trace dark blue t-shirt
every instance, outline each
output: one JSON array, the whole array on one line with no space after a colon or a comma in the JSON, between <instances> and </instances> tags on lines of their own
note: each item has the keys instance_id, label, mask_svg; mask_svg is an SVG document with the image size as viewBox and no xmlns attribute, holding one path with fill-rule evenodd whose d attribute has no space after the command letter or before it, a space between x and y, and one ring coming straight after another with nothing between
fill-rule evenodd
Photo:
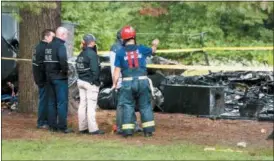
<instances>
[{"instance_id":1,"label":"dark blue t-shirt","mask_svg":"<svg viewBox=\"0 0 274 161\"><path fill-rule=\"evenodd\" d=\"M122 70L125 69L129 68L127 52L129 52L136 51L136 52L138 55L138 59L139 67L145 69L146 69L146 59L147 57L152 55L152 48L144 46L145 45L128 45L124 47L117 51L115 59L115 67L120 67ZM131 56L132 62L134 62L134 58L135 57Z\"/></svg>"}]
</instances>

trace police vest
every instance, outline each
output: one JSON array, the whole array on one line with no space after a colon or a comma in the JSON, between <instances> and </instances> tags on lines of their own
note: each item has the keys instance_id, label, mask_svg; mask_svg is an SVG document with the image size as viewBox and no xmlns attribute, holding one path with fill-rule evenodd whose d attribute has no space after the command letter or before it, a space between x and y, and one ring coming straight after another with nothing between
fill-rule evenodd
<instances>
[{"instance_id":1,"label":"police vest","mask_svg":"<svg viewBox=\"0 0 274 161\"><path fill-rule=\"evenodd\" d=\"M67 79L67 71L63 72L60 70L62 70L61 65L59 61L58 54L58 50L61 46L65 45L56 40L53 40L52 43L51 43L46 47L45 52L44 62L47 76L50 79Z\"/></svg>"},{"instance_id":2,"label":"police vest","mask_svg":"<svg viewBox=\"0 0 274 161\"><path fill-rule=\"evenodd\" d=\"M86 52L81 52L79 56L77 57L76 62L76 69L80 79L84 77L91 77L92 73L91 74L90 63L90 59L86 54Z\"/></svg>"}]
</instances>

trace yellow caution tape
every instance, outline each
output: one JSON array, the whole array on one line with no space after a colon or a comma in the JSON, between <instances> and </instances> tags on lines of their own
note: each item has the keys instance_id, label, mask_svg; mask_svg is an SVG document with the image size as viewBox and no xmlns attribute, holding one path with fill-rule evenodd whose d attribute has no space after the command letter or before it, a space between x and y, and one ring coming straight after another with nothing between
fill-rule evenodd
<instances>
[{"instance_id":1,"label":"yellow caution tape","mask_svg":"<svg viewBox=\"0 0 274 161\"><path fill-rule=\"evenodd\" d=\"M28 59L18 58L11 58L5 57L1 57L1 59L6 60L20 61L32 61L32 59Z\"/></svg>"},{"instance_id":2,"label":"yellow caution tape","mask_svg":"<svg viewBox=\"0 0 274 161\"><path fill-rule=\"evenodd\" d=\"M187 52L204 51L224 51L226 50L235 51L239 50L238 51L257 50L274 50L273 46L269 46L265 47L212 47L198 48L194 48L178 49L168 49L158 50L155 52L160 53L176 53ZM103 54L107 54L110 52L108 51L100 51L97 53L101 55Z\"/></svg>"},{"instance_id":3,"label":"yellow caution tape","mask_svg":"<svg viewBox=\"0 0 274 161\"><path fill-rule=\"evenodd\" d=\"M166 65L152 64L148 64L147 66L148 68L161 69L170 69L189 70L214 70L221 71L219 70L228 71L273 71L273 67L240 67L220 66L200 66L194 65L196 66L176 65ZM274 50L273 46L271 47L212 47L200 48L180 49L157 50L157 53L171 53L199 51L214 51L220 50L218 51L229 50L256 50ZM24 61L32 61L31 59L15 58L0 57L4 60ZM103 54L107 54L110 52L108 51L100 51L97 53L101 55ZM108 63L101 63L102 66L110 66L110 64Z\"/></svg>"},{"instance_id":4,"label":"yellow caution tape","mask_svg":"<svg viewBox=\"0 0 274 161\"><path fill-rule=\"evenodd\" d=\"M154 64L149 64L148 63L147 68L158 69L166 69L189 70L204 70L221 71L273 71L273 67L244 67L226 66L207 66L195 65L191 66L185 65L172 65ZM110 63L101 63L102 66L110 66Z\"/></svg>"},{"instance_id":5,"label":"yellow caution tape","mask_svg":"<svg viewBox=\"0 0 274 161\"><path fill-rule=\"evenodd\" d=\"M273 67L244 67L226 66L206 66L196 65L192 66L184 65L172 65L154 64L149 64L148 63L147 68L158 69L169 69L186 70L204 70L221 71L273 71ZM1 59L6 60L23 61L33 61L30 59L12 58L2 57L1 57ZM101 63L102 66L110 66L110 63ZM74 64L76 63L74 62L69 62Z\"/></svg>"},{"instance_id":6,"label":"yellow caution tape","mask_svg":"<svg viewBox=\"0 0 274 161\"><path fill-rule=\"evenodd\" d=\"M206 47L202 49L205 51L219 51L230 50L232 51L239 50L243 51L241 50L272 50L274 49L273 46L271 47Z\"/></svg>"}]
</instances>

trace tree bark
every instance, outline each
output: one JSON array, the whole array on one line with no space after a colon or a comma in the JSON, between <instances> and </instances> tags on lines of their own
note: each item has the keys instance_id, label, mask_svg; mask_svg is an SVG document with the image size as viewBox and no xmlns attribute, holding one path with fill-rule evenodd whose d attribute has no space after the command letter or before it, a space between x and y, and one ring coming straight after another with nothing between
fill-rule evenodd
<instances>
[{"instance_id":1,"label":"tree bark","mask_svg":"<svg viewBox=\"0 0 274 161\"><path fill-rule=\"evenodd\" d=\"M57 2L40 2L43 3L56 3L57 7L54 9L42 9L40 13L38 14L33 13L27 9L20 9L19 13L22 20L19 25L19 30L20 34L19 39L19 58L30 59L32 58L32 51L35 46L41 39L41 33L46 29L55 29L61 25L61 1ZM31 61L18 61L19 69L18 67L19 83L19 94L18 110L21 112L37 112L38 98L38 89L33 79L32 69L32 65Z\"/></svg>"}]
</instances>

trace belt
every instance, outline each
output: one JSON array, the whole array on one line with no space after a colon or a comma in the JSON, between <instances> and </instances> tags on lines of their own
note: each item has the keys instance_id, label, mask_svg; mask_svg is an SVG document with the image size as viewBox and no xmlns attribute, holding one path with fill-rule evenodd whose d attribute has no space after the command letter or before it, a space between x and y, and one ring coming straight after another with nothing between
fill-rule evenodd
<instances>
[{"instance_id":1,"label":"belt","mask_svg":"<svg viewBox=\"0 0 274 161\"><path fill-rule=\"evenodd\" d=\"M138 76L140 77L135 77L140 80L145 80L146 78L149 82L149 86L151 90L151 93L154 99L155 99L155 95L152 81L151 80L151 79L146 76ZM133 79L133 77L126 77L121 79L124 81L132 81Z\"/></svg>"},{"instance_id":2,"label":"belt","mask_svg":"<svg viewBox=\"0 0 274 161\"><path fill-rule=\"evenodd\" d=\"M132 81L133 79L133 77L126 77L121 79L124 81ZM135 78L142 80L148 79L148 77L146 76L140 76Z\"/></svg>"}]
</instances>

